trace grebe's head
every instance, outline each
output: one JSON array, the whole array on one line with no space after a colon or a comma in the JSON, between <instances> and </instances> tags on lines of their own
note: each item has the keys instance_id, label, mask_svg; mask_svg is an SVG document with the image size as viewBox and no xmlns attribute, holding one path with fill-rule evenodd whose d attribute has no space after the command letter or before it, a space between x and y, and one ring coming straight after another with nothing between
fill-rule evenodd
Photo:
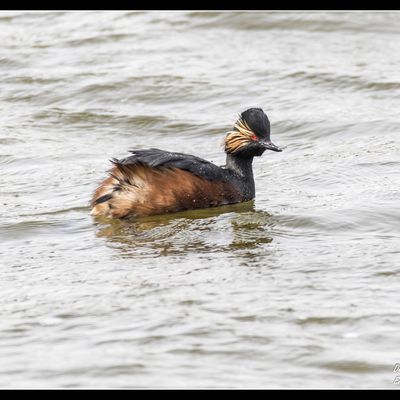
<instances>
[{"instance_id":1,"label":"grebe's head","mask_svg":"<svg viewBox=\"0 0 400 400\"><path fill-rule=\"evenodd\" d=\"M282 150L271 142L270 137L270 123L268 118L261 108L250 108L240 114L234 126L233 130L228 133L224 140L225 153L233 154L244 158L248 158L256 156L261 156L265 150L270 150L280 152Z\"/></svg>"}]
</instances>

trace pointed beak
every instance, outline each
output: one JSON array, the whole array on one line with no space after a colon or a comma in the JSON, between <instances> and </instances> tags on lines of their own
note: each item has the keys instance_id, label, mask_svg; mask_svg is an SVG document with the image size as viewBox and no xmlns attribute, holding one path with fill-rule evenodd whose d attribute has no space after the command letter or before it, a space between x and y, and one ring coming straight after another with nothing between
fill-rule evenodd
<instances>
[{"instance_id":1,"label":"pointed beak","mask_svg":"<svg viewBox=\"0 0 400 400\"><path fill-rule=\"evenodd\" d=\"M266 149L278 152L280 152L283 150L277 146L270 141L264 140L259 142L264 146L265 150Z\"/></svg>"}]
</instances>

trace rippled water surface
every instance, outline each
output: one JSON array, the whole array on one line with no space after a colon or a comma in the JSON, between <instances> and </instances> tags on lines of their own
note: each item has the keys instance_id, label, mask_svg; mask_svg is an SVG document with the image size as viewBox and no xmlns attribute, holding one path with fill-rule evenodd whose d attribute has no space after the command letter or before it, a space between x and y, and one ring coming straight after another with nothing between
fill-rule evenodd
<instances>
[{"instance_id":1,"label":"rippled water surface","mask_svg":"<svg viewBox=\"0 0 400 400\"><path fill-rule=\"evenodd\" d=\"M0 12L0 168L0 250L1 254L0 343L0 387L396 387L394 365L400 362L399 326L400 230L400 13L222 12ZM252 106L262 107L271 119L273 141L285 150L281 153L268 153L255 161L256 199L249 203L141 219L134 222L97 220L90 218L88 203L95 187L104 178L111 157L126 157L129 149L155 147L198 155L221 165L225 161L220 142L240 111Z\"/></svg>"}]
</instances>

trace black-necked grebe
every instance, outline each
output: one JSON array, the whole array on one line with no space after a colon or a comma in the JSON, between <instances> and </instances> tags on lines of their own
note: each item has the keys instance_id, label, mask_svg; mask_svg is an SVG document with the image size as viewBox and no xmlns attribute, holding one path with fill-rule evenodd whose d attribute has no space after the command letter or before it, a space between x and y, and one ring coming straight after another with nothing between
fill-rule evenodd
<instances>
[{"instance_id":1,"label":"black-necked grebe","mask_svg":"<svg viewBox=\"0 0 400 400\"><path fill-rule=\"evenodd\" d=\"M91 215L102 215L114 218L121 218L133 216L144 216L176 212L191 209L204 208L247 201L255 198L255 187L252 167L253 157L262 155L265 150L282 151L270 141L270 123L266 114L259 108L251 108L241 113L233 128L224 138L224 148L227 155L225 166L221 167L196 156L160 150L153 148L146 150L131 150L132 155L120 160L112 159L113 168L109 171L109 175L95 191L91 204L92 208Z\"/></svg>"}]
</instances>

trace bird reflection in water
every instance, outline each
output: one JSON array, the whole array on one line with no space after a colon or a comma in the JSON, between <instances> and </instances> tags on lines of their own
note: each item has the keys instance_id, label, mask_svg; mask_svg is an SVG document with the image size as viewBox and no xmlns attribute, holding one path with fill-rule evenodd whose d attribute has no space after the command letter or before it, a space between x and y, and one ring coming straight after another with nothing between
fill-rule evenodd
<instances>
[{"instance_id":1,"label":"bird reflection in water","mask_svg":"<svg viewBox=\"0 0 400 400\"><path fill-rule=\"evenodd\" d=\"M100 238L105 238L107 243L114 248L119 248L121 257L144 256L149 256L153 257L175 255L191 252L197 253L206 252L237 252L250 251L249 256L253 255L251 251L273 240L269 232L273 218L267 211L255 210L254 200L243 203L181 212L140 218L134 220L124 219L119 220L102 217L97 217L96 222L98 229L96 235Z\"/></svg>"}]
</instances>

